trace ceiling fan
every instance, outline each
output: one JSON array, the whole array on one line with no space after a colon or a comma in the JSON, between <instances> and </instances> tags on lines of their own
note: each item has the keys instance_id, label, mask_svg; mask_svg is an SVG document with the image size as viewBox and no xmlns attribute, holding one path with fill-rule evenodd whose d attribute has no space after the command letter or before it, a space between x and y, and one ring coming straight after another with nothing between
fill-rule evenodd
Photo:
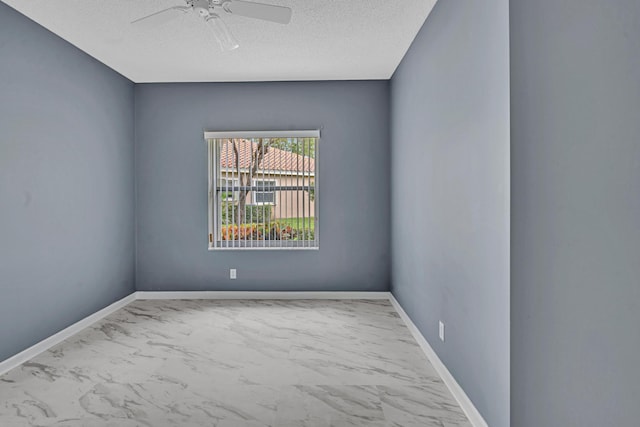
<instances>
[{"instance_id":1,"label":"ceiling fan","mask_svg":"<svg viewBox=\"0 0 640 427\"><path fill-rule=\"evenodd\" d=\"M185 0L187 6L174 6L132 21L133 25L154 25L166 22L190 12L194 12L201 16L213 33L221 49L227 51L238 48L239 44L222 19L219 13L223 12L230 14L269 21L282 24L289 24L292 13L291 8L241 0Z\"/></svg>"}]
</instances>

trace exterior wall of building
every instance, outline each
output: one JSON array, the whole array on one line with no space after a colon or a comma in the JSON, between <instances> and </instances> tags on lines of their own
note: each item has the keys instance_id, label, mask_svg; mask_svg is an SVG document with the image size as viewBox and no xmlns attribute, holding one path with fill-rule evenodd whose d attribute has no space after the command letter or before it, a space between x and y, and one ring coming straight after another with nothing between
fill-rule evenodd
<instances>
[{"instance_id":1,"label":"exterior wall of building","mask_svg":"<svg viewBox=\"0 0 640 427\"><path fill-rule=\"evenodd\" d=\"M310 192L301 190L302 191L282 191L276 192L275 202L271 207L271 216L272 220L302 217L315 217L315 200L309 200L310 196ZM253 179L275 180L277 186L306 186L314 184L315 177L305 177L293 175L270 174L260 175ZM239 174L222 171L221 176L222 179L237 180ZM256 203L252 192L249 192L247 198L247 205L260 205L260 203Z\"/></svg>"}]
</instances>

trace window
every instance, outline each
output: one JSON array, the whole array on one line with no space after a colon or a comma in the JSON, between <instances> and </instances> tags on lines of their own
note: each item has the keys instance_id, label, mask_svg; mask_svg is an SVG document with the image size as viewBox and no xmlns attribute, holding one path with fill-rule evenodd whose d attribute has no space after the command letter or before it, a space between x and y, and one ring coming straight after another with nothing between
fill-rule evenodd
<instances>
[{"instance_id":1,"label":"window","mask_svg":"<svg viewBox=\"0 0 640 427\"><path fill-rule=\"evenodd\" d=\"M220 182L220 187L223 189L221 193L221 197L223 201L238 201L238 191L233 191L233 189L238 187L239 183L238 179L226 179L222 178L218 181Z\"/></svg>"},{"instance_id":2,"label":"window","mask_svg":"<svg viewBox=\"0 0 640 427\"><path fill-rule=\"evenodd\" d=\"M254 204L266 204L275 205L275 196L276 192L271 190L277 186L277 181L273 180L268 180L254 179L254 185L257 191L253 192L254 196Z\"/></svg>"},{"instance_id":3,"label":"window","mask_svg":"<svg viewBox=\"0 0 640 427\"><path fill-rule=\"evenodd\" d=\"M281 132L205 132L205 138L208 144L209 162L209 249L319 249L318 230L318 153L319 131L285 131Z\"/></svg>"}]
</instances>

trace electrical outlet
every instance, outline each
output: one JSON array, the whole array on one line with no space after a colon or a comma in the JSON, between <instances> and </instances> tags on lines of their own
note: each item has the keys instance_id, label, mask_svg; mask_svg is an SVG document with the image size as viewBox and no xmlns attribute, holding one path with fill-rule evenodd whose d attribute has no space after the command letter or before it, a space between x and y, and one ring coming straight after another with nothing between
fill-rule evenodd
<instances>
[{"instance_id":1,"label":"electrical outlet","mask_svg":"<svg viewBox=\"0 0 640 427\"><path fill-rule=\"evenodd\" d=\"M237 273L236 269L230 269L230 279L236 279L237 277Z\"/></svg>"},{"instance_id":2,"label":"electrical outlet","mask_svg":"<svg viewBox=\"0 0 640 427\"><path fill-rule=\"evenodd\" d=\"M445 324L441 321L439 321L439 336L440 340L444 342L445 340Z\"/></svg>"}]
</instances>

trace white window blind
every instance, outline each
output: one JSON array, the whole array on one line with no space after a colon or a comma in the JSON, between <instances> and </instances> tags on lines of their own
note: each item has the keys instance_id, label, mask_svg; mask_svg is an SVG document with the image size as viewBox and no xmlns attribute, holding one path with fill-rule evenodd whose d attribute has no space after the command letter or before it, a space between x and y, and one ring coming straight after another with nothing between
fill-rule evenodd
<instances>
[{"instance_id":1,"label":"white window blind","mask_svg":"<svg viewBox=\"0 0 640 427\"><path fill-rule=\"evenodd\" d=\"M286 132L266 132L264 137L258 132L245 133L227 132L206 132L209 157L209 249L319 249L318 230L318 131L296 131L299 136L286 136Z\"/></svg>"}]
</instances>

